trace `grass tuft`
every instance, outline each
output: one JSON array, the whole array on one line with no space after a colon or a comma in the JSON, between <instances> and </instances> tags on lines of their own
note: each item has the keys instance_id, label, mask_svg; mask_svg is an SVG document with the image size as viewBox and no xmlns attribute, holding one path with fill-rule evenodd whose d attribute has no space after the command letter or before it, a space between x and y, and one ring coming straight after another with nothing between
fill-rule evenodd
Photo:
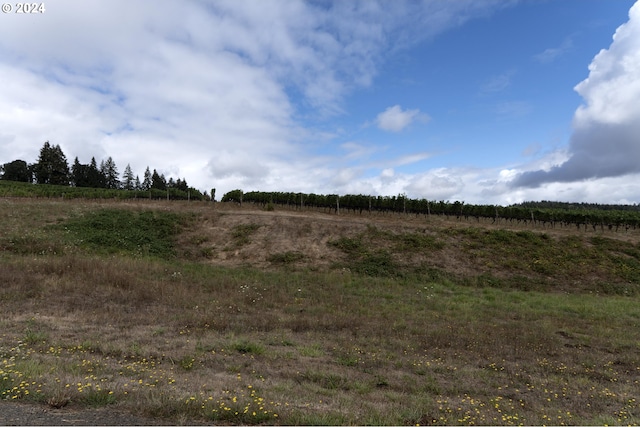
<instances>
[{"instance_id":1,"label":"grass tuft","mask_svg":"<svg viewBox=\"0 0 640 427\"><path fill-rule=\"evenodd\" d=\"M264 347L257 343L246 341L241 341L233 344L233 349L238 352L243 354L262 355L265 351Z\"/></svg>"},{"instance_id":2,"label":"grass tuft","mask_svg":"<svg viewBox=\"0 0 640 427\"><path fill-rule=\"evenodd\" d=\"M295 263L304 259L305 257L304 253L293 251L286 251L288 252L276 253L268 256L267 261L273 264L286 265L290 264Z\"/></svg>"},{"instance_id":3,"label":"grass tuft","mask_svg":"<svg viewBox=\"0 0 640 427\"><path fill-rule=\"evenodd\" d=\"M231 231L231 235L235 247L240 247L250 243L251 242L250 237L253 234L261 227L257 224L241 224L234 227Z\"/></svg>"}]
</instances>

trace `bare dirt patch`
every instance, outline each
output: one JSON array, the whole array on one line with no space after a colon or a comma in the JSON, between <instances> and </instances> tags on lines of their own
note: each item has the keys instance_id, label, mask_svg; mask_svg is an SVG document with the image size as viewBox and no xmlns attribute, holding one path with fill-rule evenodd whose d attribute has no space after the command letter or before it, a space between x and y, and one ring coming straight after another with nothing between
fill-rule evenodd
<instances>
[{"instance_id":1,"label":"bare dirt patch","mask_svg":"<svg viewBox=\"0 0 640 427\"><path fill-rule=\"evenodd\" d=\"M175 425L167 421L136 416L130 413L112 408L64 408L56 409L38 404L31 403L0 401L0 425L59 426L86 426L107 425L111 426L126 425Z\"/></svg>"}]
</instances>

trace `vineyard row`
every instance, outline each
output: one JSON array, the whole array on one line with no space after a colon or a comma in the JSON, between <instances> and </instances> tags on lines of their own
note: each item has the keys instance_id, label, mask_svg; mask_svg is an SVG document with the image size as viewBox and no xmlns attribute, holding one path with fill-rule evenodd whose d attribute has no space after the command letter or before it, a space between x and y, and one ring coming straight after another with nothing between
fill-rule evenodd
<instances>
[{"instance_id":1,"label":"vineyard row","mask_svg":"<svg viewBox=\"0 0 640 427\"><path fill-rule=\"evenodd\" d=\"M411 199L402 195L396 196L340 195L333 194L325 195L285 192L264 192L254 191L245 193L241 190L233 190L223 195L222 202L252 203L264 206L271 205L287 206L291 208L310 207L334 212L349 211L361 214L365 212L398 213L421 215L443 215L451 217L480 220L481 218L502 221L539 224L553 227L557 225L599 228L603 230L636 229L640 227L640 212L625 210L535 208L515 206L483 205L466 204L462 202L431 201L426 199Z\"/></svg>"}]
</instances>

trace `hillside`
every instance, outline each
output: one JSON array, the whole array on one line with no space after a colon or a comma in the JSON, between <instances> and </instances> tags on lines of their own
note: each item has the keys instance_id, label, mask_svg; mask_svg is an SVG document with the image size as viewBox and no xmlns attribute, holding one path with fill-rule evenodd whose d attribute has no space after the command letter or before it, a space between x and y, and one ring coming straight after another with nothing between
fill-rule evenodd
<instances>
[{"instance_id":1,"label":"hillside","mask_svg":"<svg viewBox=\"0 0 640 427\"><path fill-rule=\"evenodd\" d=\"M640 280L639 250L640 230L618 231L577 231L574 227L555 228L484 221L466 221L448 217L399 214L351 214L344 212L338 215L312 210L297 210L289 209L266 211L252 205L245 205L245 209L219 204L211 211L201 212L203 220L182 241L186 253L211 264L230 266L245 265L269 269L285 267L296 269L326 270L348 268L367 275L397 277L409 275L438 274L481 284L528 289L560 290L569 292L590 291L596 292L637 293Z\"/></svg>"},{"instance_id":2,"label":"hillside","mask_svg":"<svg viewBox=\"0 0 640 427\"><path fill-rule=\"evenodd\" d=\"M581 228L396 213L331 213L320 210L184 201L0 198L0 302L4 315L0 323L0 398L58 408L55 412L108 407L119 413L130 412L170 423L279 424L638 424L640 369L640 231Z\"/></svg>"}]
</instances>

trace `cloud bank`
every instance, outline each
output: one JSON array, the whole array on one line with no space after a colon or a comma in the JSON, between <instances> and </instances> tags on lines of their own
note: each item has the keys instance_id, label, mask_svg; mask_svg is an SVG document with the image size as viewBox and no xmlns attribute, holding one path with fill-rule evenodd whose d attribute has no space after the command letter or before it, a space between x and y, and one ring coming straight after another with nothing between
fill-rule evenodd
<instances>
[{"instance_id":1,"label":"cloud bank","mask_svg":"<svg viewBox=\"0 0 640 427\"><path fill-rule=\"evenodd\" d=\"M617 177L640 172L640 67L640 2L636 2L629 12L629 21L619 27L613 37L613 41L608 49L601 50L594 58L589 66L589 76L575 87L576 92L582 96L585 102L575 112L573 122L574 130L569 143L568 152L569 158L564 162L545 169L533 170L522 173L513 180L512 187L534 188L548 183L561 182L567 183L598 178Z\"/></svg>"}]
</instances>

